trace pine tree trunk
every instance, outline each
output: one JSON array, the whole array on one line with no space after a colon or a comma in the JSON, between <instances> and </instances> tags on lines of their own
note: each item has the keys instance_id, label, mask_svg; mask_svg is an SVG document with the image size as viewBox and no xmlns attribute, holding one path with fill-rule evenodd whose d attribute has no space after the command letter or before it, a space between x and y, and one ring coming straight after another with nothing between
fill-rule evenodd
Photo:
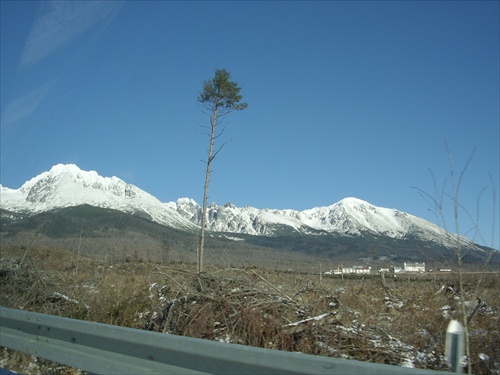
<instances>
[{"instance_id":1,"label":"pine tree trunk","mask_svg":"<svg viewBox=\"0 0 500 375\"><path fill-rule=\"evenodd\" d=\"M218 105L215 105L213 112L211 123L210 145L209 147L207 163L205 183L204 188L203 203L201 223L201 230L200 247L198 253L198 274L202 273L203 271L204 248L205 242L205 234L207 218L207 205L209 184L210 180L211 166L213 159L213 150L215 139L215 133L217 122Z\"/></svg>"}]
</instances>

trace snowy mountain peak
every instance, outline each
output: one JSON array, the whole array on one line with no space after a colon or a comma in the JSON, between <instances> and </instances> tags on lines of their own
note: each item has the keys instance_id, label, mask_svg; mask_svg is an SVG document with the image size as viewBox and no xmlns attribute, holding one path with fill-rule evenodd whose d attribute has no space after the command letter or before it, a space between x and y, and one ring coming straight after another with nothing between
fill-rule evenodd
<instances>
[{"instance_id":1,"label":"snowy mountain peak","mask_svg":"<svg viewBox=\"0 0 500 375\"><path fill-rule=\"evenodd\" d=\"M101 192L110 193L118 197L132 198L139 193L139 189L132 185L126 183L122 180L116 177L101 177L94 171L84 171L73 164L58 164L53 167L47 172L45 172L27 182L20 188L21 192L26 193L26 201L33 203L44 203L50 206L51 203L58 204L62 203L60 199L66 199L70 206L73 198L77 200L82 197L89 198L95 198L95 195Z\"/></svg>"},{"instance_id":2,"label":"snowy mountain peak","mask_svg":"<svg viewBox=\"0 0 500 375\"><path fill-rule=\"evenodd\" d=\"M198 206L198 204L191 198L180 198L177 200L177 204L180 205L191 205Z\"/></svg>"},{"instance_id":3,"label":"snowy mountain peak","mask_svg":"<svg viewBox=\"0 0 500 375\"><path fill-rule=\"evenodd\" d=\"M337 205L349 206L350 207L361 205L372 205L367 202L358 198L352 197L347 197L337 202Z\"/></svg>"},{"instance_id":4,"label":"snowy mountain peak","mask_svg":"<svg viewBox=\"0 0 500 375\"><path fill-rule=\"evenodd\" d=\"M58 164L23 184L19 189L1 188L1 207L8 210L32 213L42 212L60 208L76 206L86 204L99 207L116 209L128 213L138 213L164 225L171 225L187 229L196 229L195 225L175 211L169 204L163 203L153 196L133 185L125 182L117 177L103 177L94 171L84 171L74 164Z\"/></svg>"},{"instance_id":5,"label":"snowy mountain peak","mask_svg":"<svg viewBox=\"0 0 500 375\"><path fill-rule=\"evenodd\" d=\"M98 176L96 171L82 171L79 167L74 164L58 164L54 166L48 171L42 173L39 175L34 177L22 185L21 189L26 190L30 189L37 183L41 180L48 179L53 179L61 175L71 176L72 178L76 178L83 173L89 175L93 175Z\"/></svg>"},{"instance_id":6,"label":"snowy mountain peak","mask_svg":"<svg viewBox=\"0 0 500 375\"><path fill-rule=\"evenodd\" d=\"M54 174L63 174L61 173L77 174L83 172L77 165L73 164L57 164L52 167L49 171L49 173ZM97 175L97 172L93 171L87 171L86 173L90 174L94 174Z\"/></svg>"},{"instance_id":7,"label":"snowy mountain peak","mask_svg":"<svg viewBox=\"0 0 500 375\"><path fill-rule=\"evenodd\" d=\"M52 167L48 172L44 172L28 181L20 188L24 190L30 190L35 184L39 184L41 181L64 182L75 182L80 183L88 187L94 187L99 188L101 184L102 186L121 185L127 185L126 183L117 177L102 177L95 171L84 171L74 164L59 164Z\"/></svg>"},{"instance_id":8,"label":"snowy mountain peak","mask_svg":"<svg viewBox=\"0 0 500 375\"><path fill-rule=\"evenodd\" d=\"M373 205L365 201L358 198L353 197L349 197L341 200L333 205L338 209L344 209L348 211L369 212L377 213L379 209L388 210L385 208L381 208Z\"/></svg>"}]
</instances>

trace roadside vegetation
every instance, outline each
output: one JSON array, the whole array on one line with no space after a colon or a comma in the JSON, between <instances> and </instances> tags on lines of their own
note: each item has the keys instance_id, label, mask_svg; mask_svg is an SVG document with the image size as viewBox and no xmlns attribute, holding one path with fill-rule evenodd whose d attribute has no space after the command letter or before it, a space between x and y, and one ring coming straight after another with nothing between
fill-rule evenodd
<instances>
[{"instance_id":1,"label":"roadside vegetation","mask_svg":"<svg viewBox=\"0 0 500 375\"><path fill-rule=\"evenodd\" d=\"M396 365L441 370L448 370L444 357L444 343L447 324L461 314L461 303L466 303L471 314L469 327L471 362L475 374L500 374L500 276L498 272L485 273L480 293L475 289L478 274L463 273L463 288L459 291L457 273L388 276L356 277L329 277L316 272L304 272L298 263L293 270L206 263L204 273L198 275L196 263L179 262L173 257L163 262L144 262L132 259L120 260L86 255L44 247L3 247L0 264L0 305L8 307L153 331L267 348ZM1 348L0 366L26 374L76 374L82 372Z\"/></svg>"},{"instance_id":2,"label":"roadside vegetation","mask_svg":"<svg viewBox=\"0 0 500 375\"><path fill-rule=\"evenodd\" d=\"M465 257L464 244L461 231L463 223L462 216L468 217L470 229L464 233L474 232L473 238L479 237L484 244L486 242L481 232L480 217L481 206L480 202L481 194L491 189L492 197L491 205L492 213L492 223L491 246L484 261L483 270L487 269L493 257L498 255L498 251L494 249L495 245L496 225L496 212L497 202L496 186L490 172L490 186L485 186L477 196L475 218L468 209L461 204L460 195L464 177L474 157L475 147L463 167L458 174L455 169L452 154L447 141L445 139L445 147L448 159L450 185L448 189L445 179L441 190L438 189L435 177L433 173L434 193L430 194L421 189L417 188L421 196L425 198L429 203L441 226L448 231L445 218L446 207L451 204L454 222L454 228L453 235L455 244L454 249L458 273L458 298L460 306L460 313L458 319L463 327L465 339L465 355L466 361L470 361L472 357L471 344L472 336L470 326L473 317L477 308L466 300L465 269L464 261ZM478 306L481 302L479 295L484 279L482 275L474 279L475 291L471 299L478 300ZM471 363L467 363L467 373L472 374L476 371Z\"/></svg>"}]
</instances>

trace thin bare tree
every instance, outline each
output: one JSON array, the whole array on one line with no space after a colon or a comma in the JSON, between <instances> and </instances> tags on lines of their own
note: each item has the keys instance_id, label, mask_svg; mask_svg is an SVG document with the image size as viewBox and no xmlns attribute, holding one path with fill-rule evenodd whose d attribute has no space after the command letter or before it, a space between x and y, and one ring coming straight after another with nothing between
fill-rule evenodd
<instances>
[{"instance_id":1,"label":"thin bare tree","mask_svg":"<svg viewBox=\"0 0 500 375\"><path fill-rule=\"evenodd\" d=\"M480 198L486 187L482 189L477 198L476 209L476 218L474 218L466 208L460 203L460 189L462 185L464 176L470 165L474 157L476 149L474 148L458 176L457 176L451 152L447 142L445 140L445 149L447 154L451 184L450 191L446 193L446 179L443 184L441 190L439 190L434 174L432 174L434 190L432 195L419 188L416 188L422 197L430 203L432 212L436 215L438 223L448 232L445 219L444 198L449 198L452 204L452 208L454 225L454 250L458 268L459 295L460 303L460 315L464 330L468 373L472 375L472 360L470 346L469 326L471 321L477 310L481 305L481 301L478 297L480 286L484 279L484 271L478 280L476 286L472 299L478 301L476 306L468 306L465 295L464 283L463 246L464 237L461 233L461 213L465 213L473 224L474 238L479 237L484 242L479 225L480 213ZM490 262L494 252L493 248L495 239L496 195L496 188L490 174L493 202L493 217L492 248L487 257L483 266L485 271Z\"/></svg>"}]
</instances>

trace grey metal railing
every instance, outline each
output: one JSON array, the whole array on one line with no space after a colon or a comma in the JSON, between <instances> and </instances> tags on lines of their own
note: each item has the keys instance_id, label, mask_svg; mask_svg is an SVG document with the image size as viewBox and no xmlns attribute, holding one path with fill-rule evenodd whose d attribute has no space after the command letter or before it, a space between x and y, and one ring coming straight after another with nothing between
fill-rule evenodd
<instances>
[{"instance_id":1,"label":"grey metal railing","mask_svg":"<svg viewBox=\"0 0 500 375\"><path fill-rule=\"evenodd\" d=\"M382 374L386 375L417 374L438 374L443 372L408 368L343 359L339 359L231 344L134 329L0 307L0 346L9 348L97 374L267 374Z\"/></svg>"}]
</instances>

